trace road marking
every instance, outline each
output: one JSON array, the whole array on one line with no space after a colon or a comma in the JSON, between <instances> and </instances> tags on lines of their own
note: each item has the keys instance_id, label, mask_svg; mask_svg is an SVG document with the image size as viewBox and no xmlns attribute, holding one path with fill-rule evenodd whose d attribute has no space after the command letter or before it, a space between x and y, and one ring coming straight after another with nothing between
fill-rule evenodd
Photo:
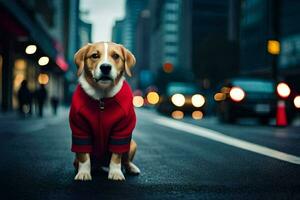
<instances>
[{"instance_id":1,"label":"road marking","mask_svg":"<svg viewBox=\"0 0 300 200\"><path fill-rule=\"evenodd\" d=\"M184 132L202 137L219 142L232 146L242 149L257 153L263 155L283 161L285 161L291 163L300 165L300 157L269 148L264 146L259 145L239 139L232 137L226 135L216 131L191 124L171 119L163 117L159 117L154 119L154 122L159 125L179 130Z\"/></svg>"}]
</instances>

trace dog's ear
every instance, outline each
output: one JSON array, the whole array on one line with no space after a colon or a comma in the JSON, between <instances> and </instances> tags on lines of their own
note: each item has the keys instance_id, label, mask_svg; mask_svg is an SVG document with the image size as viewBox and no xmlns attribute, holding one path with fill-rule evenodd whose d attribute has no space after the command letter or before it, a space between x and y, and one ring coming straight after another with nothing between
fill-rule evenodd
<instances>
[{"instance_id":1,"label":"dog's ear","mask_svg":"<svg viewBox=\"0 0 300 200\"><path fill-rule=\"evenodd\" d=\"M84 67L84 62L86 54L86 52L91 45L89 42L88 44L87 44L77 51L74 56L74 61L77 66L77 75L80 76L83 71Z\"/></svg>"},{"instance_id":2,"label":"dog's ear","mask_svg":"<svg viewBox=\"0 0 300 200\"><path fill-rule=\"evenodd\" d=\"M133 54L127 49L122 45L119 46L121 46L124 57L125 66L125 70L128 76L130 77L132 76L131 72L131 68L135 65L136 61L136 60Z\"/></svg>"}]
</instances>

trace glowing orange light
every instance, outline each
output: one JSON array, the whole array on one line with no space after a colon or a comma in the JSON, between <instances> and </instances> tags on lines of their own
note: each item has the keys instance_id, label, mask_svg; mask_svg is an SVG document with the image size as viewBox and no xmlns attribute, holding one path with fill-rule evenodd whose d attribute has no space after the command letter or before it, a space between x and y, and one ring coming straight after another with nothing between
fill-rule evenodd
<instances>
[{"instance_id":1,"label":"glowing orange light","mask_svg":"<svg viewBox=\"0 0 300 200\"><path fill-rule=\"evenodd\" d=\"M217 101L221 101L226 99L226 95L223 93L216 93L214 96L214 100Z\"/></svg>"},{"instance_id":2,"label":"glowing orange light","mask_svg":"<svg viewBox=\"0 0 300 200\"><path fill-rule=\"evenodd\" d=\"M15 66L15 69L18 70L25 70L26 66L26 61L23 59L19 59L15 60L15 64L14 62Z\"/></svg>"},{"instance_id":3,"label":"glowing orange light","mask_svg":"<svg viewBox=\"0 0 300 200\"><path fill-rule=\"evenodd\" d=\"M170 63L166 62L168 63L164 63L163 67L163 71L166 73L171 73L173 70L173 65L174 64Z\"/></svg>"},{"instance_id":4,"label":"glowing orange light","mask_svg":"<svg viewBox=\"0 0 300 200\"><path fill-rule=\"evenodd\" d=\"M173 111L171 115L174 119L182 119L184 117L184 113L181 111L175 110L177 111Z\"/></svg>"},{"instance_id":5,"label":"glowing orange light","mask_svg":"<svg viewBox=\"0 0 300 200\"><path fill-rule=\"evenodd\" d=\"M276 40L268 40L267 48L269 53L274 55L278 55L280 52L280 42Z\"/></svg>"},{"instance_id":6,"label":"glowing orange light","mask_svg":"<svg viewBox=\"0 0 300 200\"><path fill-rule=\"evenodd\" d=\"M157 92L149 92L147 95L147 100L150 104L154 104L153 105L158 103L159 101L159 96Z\"/></svg>"},{"instance_id":7,"label":"glowing orange light","mask_svg":"<svg viewBox=\"0 0 300 200\"><path fill-rule=\"evenodd\" d=\"M49 76L46 74L39 74L38 78L38 82L41 84L45 85L48 84L49 80Z\"/></svg>"},{"instance_id":8,"label":"glowing orange light","mask_svg":"<svg viewBox=\"0 0 300 200\"><path fill-rule=\"evenodd\" d=\"M203 113L200 111L194 111L192 114L192 118L196 120L199 120L203 118Z\"/></svg>"}]
</instances>

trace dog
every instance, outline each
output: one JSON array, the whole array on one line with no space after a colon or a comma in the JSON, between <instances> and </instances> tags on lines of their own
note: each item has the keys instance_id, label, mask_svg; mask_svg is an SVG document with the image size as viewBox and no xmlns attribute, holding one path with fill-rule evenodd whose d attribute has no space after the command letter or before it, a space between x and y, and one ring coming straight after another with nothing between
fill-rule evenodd
<instances>
[{"instance_id":1,"label":"dog","mask_svg":"<svg viewBox=\"0 0 300 200\"><path fill-rule=\"evenodd\" d=\"M98 167L108 165L108 179L120 181L126 180L122 171L123 165L127 173L137 175L140 173L140 169L132 162L138 146L131 136L136 124L136 117L132 101L133 97L131 89L125 79L125 73L131 77L131 69L135 64L136 61L134 55L122 45L111 42L99 42L94 44L89 43L77 51L74 57L74 61L77 66L77 74L79 78L79 83L73 95L69 118L70 126L72 133L72 144L71 151L76 154L74 163L77 168L77 173L74 179L83 181L92 180L91 171L93 165L99 164Z\"/></svg>"}]
</instances>

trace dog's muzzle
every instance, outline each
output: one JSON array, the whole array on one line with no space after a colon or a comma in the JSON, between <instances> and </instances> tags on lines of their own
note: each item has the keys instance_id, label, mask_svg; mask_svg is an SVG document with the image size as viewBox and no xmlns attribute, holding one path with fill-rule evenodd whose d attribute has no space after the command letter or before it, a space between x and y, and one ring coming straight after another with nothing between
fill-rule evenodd
<instances>
[{"instance_id":1,"label":"dog's muzzle","mask_svg":"<svg viewBox=\"0 0 300 200\"><path fill-rule=\"evenodd\" d=\"M103 75L98 78L94 77L93 80L94 78L95 82L103 81L104 82L109 81L113 81L113 78L109 76Z\"/></svg>"},{"instance_id":2,"label":"dog's muzzle","mask_svg":"<svg viewBox=\"0 0 300 200\"><path fill-rule=\"evenodd\" d=\"M111 65L107 63L104 63L100 65L100 69L103 75L109 75L111 71L112 67Z\"/></svg>"}]
</instances>

